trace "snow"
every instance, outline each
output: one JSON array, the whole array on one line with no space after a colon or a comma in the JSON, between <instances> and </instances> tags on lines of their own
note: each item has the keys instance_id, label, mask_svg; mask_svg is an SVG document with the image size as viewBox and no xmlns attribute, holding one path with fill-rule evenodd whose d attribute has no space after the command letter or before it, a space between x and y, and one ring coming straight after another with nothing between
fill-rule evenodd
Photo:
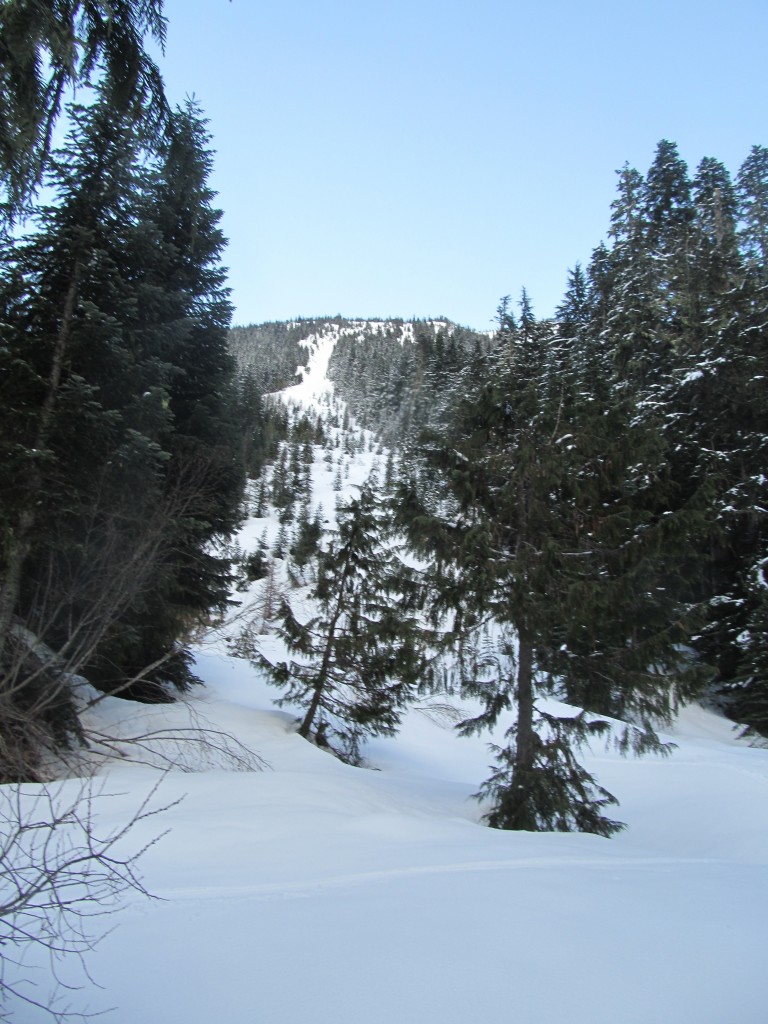
<instances>
[{"instance_id":1,"label":"snow","mask_svg":"<svg viewBox=\"0 0 768 1024\"><path fill-rule=\"evenodd\" d=\"M704 378L705 375L703 370L697 368L688 372L684 377L681 383L683 384L695 382Z\"/></svg>"},{"instance_id":2,"label":"snow","mask_svg":"<svg viewBox=\"0 0 768 1024\"><path fill-rule=\"evenodd\" d=\"M331 324L326 331L311 335L303 342L309 350L307 367L299 367L297 372L301 379L299 383L283 391L279 394L288 405L311 405L333 389L327 378L327 368L336 342L339 336L339 326Z\"/></svg>"},{"instance_id":3,"label":"snow","mask_svg":"<svg viewBox=\"0 0 768 1024\"><path fill-rule=\"evenodd\" d=\"M78 1008L117 1007L106 1019L116 1024L161 1021L209 1024L211 1020L257 1024L366 1024L508 1020L536 1024L646 1024L650 1020L703 1024L763 1024L764 1008L764 924L768 910L768 752L739 743L727 722L700 708L687 709L673 733L678 748L670 759L625 760L597 749L587 765L620 799L627 832L608 841L591 835L510 833L491 830L478 823L482 808L471 798L490 761L484 740L458 737L439 715L412 711L397 738L377 740L368 747L369 769L346 766L297 736L292 715L271 706L273 693L250 665L211 649L200 653L198 667L207 685L185 703L149 709L110 699L93 708L89 724L172 731L195 722L232 733L269 765L263 770L239 772L204 764L197 773L172 771L163 778L157 800L182 802L139 828L137 846L167 827L171 832L142 857L143 880L159 901L136 898L113 919L117 925L88 960L100 986L69 997ZM101 826L118 825L154 783L156 770L117 758L103 769L109 799L99 810ZM17 1019L31 1024L45 1017L25 1009Z\"/></svg>"},{"instance_id":4,"label":"snow","mask_svg":"<svg viewBox=\"0 0 768 1024\"><path fill-rule=\"evenodd\" d=\"M483 808L472 796L489 772L488 740L499 741L508 723L502 720L493 736L460 738L437 697L408 712L397 737L372 740L365 749L366 768L347 766L297 735L295 714L273 706L278 694L248 662L230 655L221 637L198 649L197 670L205 684L180 703L148 707L108 697L85 714L87 729L116 739L92 751L106 795L95 803L99 829L121 826L151 789L169 760L178 767L164 773L155 802L175 805L138 825L128 840L134 850L169 829L140 859L144 883L157 900L134 895L108 922L115 926L86 960L94 982L64 996L73 1010L114 1010L103 1018L110 1024L433 1024L650 1024L765 1024L765 923L768 912L768 750L749 746L724 719L698 706L684 709L668 737L678 745L669 758L624 759L598 745L584 758L587 767L621 802L615 813L629 828L611 840L585 834L537 834L491 830L481 823ZM312 406L329 399L325 371L333 340L326 335L312 345L308 371L284 400ZM317 463L313 469L314 503L333 510L332 474ZM349 489L370 473L374 455L368 451L350 458ZM248 523L240 536L245 548L275 522L263 520ZM41 1010L9 1006L19 1024L50 1020ZM44 998L51 979L41 963L35 995ZM209 745L193 742L194 728L208 730ZM70 979L83 981L74 963Z\"/></svg>"}]
</instances>

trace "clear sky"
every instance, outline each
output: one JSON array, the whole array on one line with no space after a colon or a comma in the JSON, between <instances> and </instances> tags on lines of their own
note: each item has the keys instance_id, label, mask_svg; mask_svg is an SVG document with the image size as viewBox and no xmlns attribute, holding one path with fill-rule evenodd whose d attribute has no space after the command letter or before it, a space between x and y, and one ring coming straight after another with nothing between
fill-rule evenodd
<instances>
[{"instance_id":1,"label":"clear sky","mask_svg":"<svg viewBox=\"0 0 768 1024\"><path fill-rule=\"evenodd\" d=\"M162 68L172 102L194 93L208 116L216 155L213 180L230 242L226 255L237 324L339 313L351 317L447 317L474 328L489 329L500 297L527 287L538 316L550 315L563 294L569 266L588 262L593 249L606 235L618 168L626 161L646 173L660 138L676 141L692 172L703 156L715 156L735 174L754 143L768 146L768 1L757 0L386 0L165 0L169 37Z\"/></svg>"}]
</instances>

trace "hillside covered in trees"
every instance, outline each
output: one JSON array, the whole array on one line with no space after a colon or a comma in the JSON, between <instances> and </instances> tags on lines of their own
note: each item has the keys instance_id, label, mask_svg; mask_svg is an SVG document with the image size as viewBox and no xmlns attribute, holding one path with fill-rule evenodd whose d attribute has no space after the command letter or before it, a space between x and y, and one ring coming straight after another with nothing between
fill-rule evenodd
<instances>
[{"instance_id":1,"label":"hillside covered in trees","mask_svg":"<svg viewBox=\"0 0 768 1024\"><path fill-rule=\"evenodd\" d=\"M509 707L517 715L485 790L497 800L489 823L512 828L573 828L610 834L619 826L602 813L614 798L580 767L573 754L617 719L626 724L616 742L621 751L664 753L657 729L673 721L681 703L703 699L758 733L765 733L765 475L766 438L764 401L766 291L760 235L767 153L755 146L733 184L723 165L706 159L692 180L673 143L661 142L647 175L623 168L607 245L599 245L588 268L575 267L555 319L538 321L524 289L518 306L503 299L494 336L479 335L445 321L311 321L303 327L307 346L327 346L327 374L346 409L314 424L298 420L281 450L270 493L281 509L284 537L275 549L281 559L300 552L299 569L322 547L320 518L302 481L313 443L324 443L333 462L332 430L350 415L389 449L381 496L383 518L370 531L394 530L425 564L419 580L422 615L436 633L427 642L450 650L452 684L484 701L484 712L460 727L466 731L489 729ZM562 698L585 714L557 718L539 709L546 696ZM299 643L294 614L280 628ZM293 546L286 530L299 514ZM268 492L260 487L256 507L264 507Z\"/></svg>"},{"instance_id":2,"label":"hillside covered in trees","mask_svg":"<svg viewBox=\"0 0 768 1024\"><path fill-rule=\"evenodd\" d=\"M638 657L637 670L665 678L661 691L714 700L737 720L765 733L765 413L766 317L765 238L768 153L756 145L733 180L720 162L707 158L692 176L672 143L663 141L646 176L626 166L620 173L607 244L599 244L588 267L575 266L555 318L538 321L525 290L519 304L503 299L494 336L480 335L445 321L381 322L323 321L340 327L327 372L357 422L403 455L411 476L400 485L410 492L412 519L433 515L428 532L437 536L440 505L445 505L454 558L462 551L477 528L508 534L504 544L512 559L504 572L516 573L523 548L537 553L522 575L533 573L550 618L558 595L578 591L586 622L579 628L590 641L566 646L564 623L557 626L539 670L548 677L591 676L590 693L603 689L603 711L616 713L623 700L610 695L612 678L627 674L612 657ZM619 626L613 642L606 638L624 613L638 629L647 613L641 645ZM313 336L323 324L288 324L291 331ZM555 561L541 556L553 543L563 549ZM665 663L664 647L675 653L676 669ZM526 526L518 520L524 502Z\"/></svg>"}]
</instances>

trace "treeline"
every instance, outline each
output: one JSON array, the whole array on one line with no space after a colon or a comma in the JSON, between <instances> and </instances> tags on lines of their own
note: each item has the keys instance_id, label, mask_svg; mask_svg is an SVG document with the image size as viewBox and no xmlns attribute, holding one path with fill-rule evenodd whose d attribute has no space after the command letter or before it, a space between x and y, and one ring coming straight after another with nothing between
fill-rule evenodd
<instances>
[{"instance_id":1,"label":"treeline","mask_svg":"<svg viewBox=\"0 0 768 1024\"><path fill-rule=\"evenodd\" d=\"M301 343L312 331L314 321L301 321L287 323L277 322L254 325L231 327L228 337L228 350L235 364L237 402L241 418L240 459L249 478L257 478L266 462L277 455L279 443L287 437L289 427L285 410L280 404L269 401L268 395L295 383L298 369L306 364L308 349Z\"/></svg>"},{"instance_id":2,"label":"treeline","mask_svg":"<svg viewBox=\"0 0 768 1024\"><path fill-rule=\"evenodd\" d=\"M302 343L312 332L326 321L299 320L294 322L273 322L256 325L236 326L231 329L229 337L229 347L241 375L249 377L259 392L265 394L280 390L295 383L298 368L306 365L308 350Z\"/></svg>"},{"instance_id":3,"label":"treeline","mask_svg":"<svg viewBox=\"0 0 768 1024\"><path fill-rule=\"evenodd\" d=\"M91 5L66 24L59 11L24 24L24 5L10 5L2 26L2 45L14 45L19 67L5 62L6 108L31 130L4 149L0 360L0 780L35 777L41 751L77 740L80 726L69 682L79 672L102 691L157 701L192 682L185 636L211 608L226 605L230 584L229 564L216 547L238 522L244 472L242 439L246 419L227 346L231 310L221 258L225 244L208 179L212 160L205 120L192 100L174 111L166 107L157 70L141 48L144 31L162 28L160 4L119 4L116 15L109 5ZM50 153L50 134L64 86L77 81L93 101L68 107L66 142ZM57 49L69 30L73 39L67 60ZM38 79L47 65L54 88ZM91 72L98 73L94 89L83 86Z\"/></svg>"}]
</instances>

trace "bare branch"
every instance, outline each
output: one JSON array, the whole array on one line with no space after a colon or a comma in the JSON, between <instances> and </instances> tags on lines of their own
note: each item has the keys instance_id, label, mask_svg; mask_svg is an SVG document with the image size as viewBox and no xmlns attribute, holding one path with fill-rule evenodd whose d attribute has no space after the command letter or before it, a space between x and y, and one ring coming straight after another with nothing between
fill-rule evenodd
<instances>
[{"instance_id":1,"label":"bare branch","mask_svg":"<svg viewBox=\"0 0 768 1024\"><path fill-rule=\"evenodd\" d=\"M159 806L155 802L162 775L126 822L102 833L97 826L98 802L113 796L89 779L77 786L73 795L69 784L8 786L0 789L0 1000L6 1005L10 1000L47 1010L54 1020L85 1019L94 1015L77 1012L61 1005L62 993L76 991L93 984L84 959L109 930L95 923L114 914L132 893L150 897L138 869L139 858L166 833L160 833L137 849L125 851L135 827L179 804L178 800ZM30 976L25 950L45 954L55 986L43 996ZM81 981L69 980L74 966ZM9 954L10 948L17 951L16 958Z\"/></svg>"}]
</instances>

